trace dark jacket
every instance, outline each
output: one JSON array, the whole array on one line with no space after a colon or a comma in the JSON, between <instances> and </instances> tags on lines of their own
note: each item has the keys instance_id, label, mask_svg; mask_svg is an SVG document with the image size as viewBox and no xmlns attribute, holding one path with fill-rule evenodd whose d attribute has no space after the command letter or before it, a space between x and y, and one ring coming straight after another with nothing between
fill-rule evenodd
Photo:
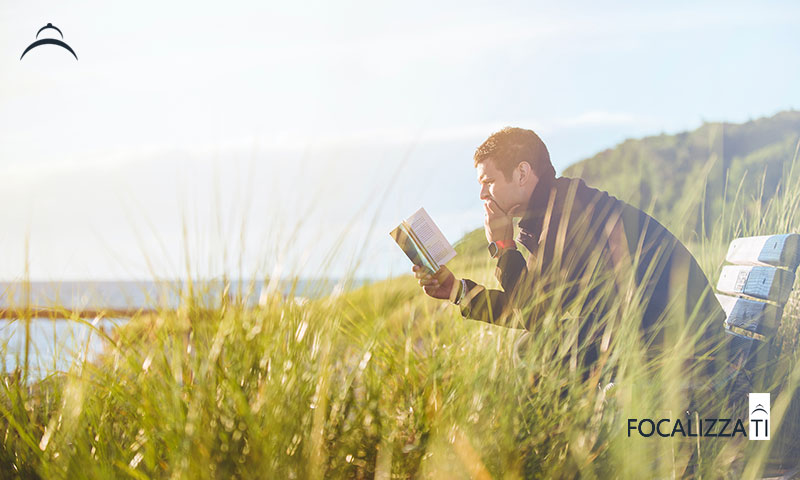
<instances>
[{"instance_id":1,"label":"dark jacket","mask_svg":"<svg viewBox=\"0 0 800 480\"><path fill-rule=\"evenodd\" d=\"M710 346L718 342L723 331L724 313L704 273L687 249L664 227L652 217L605 192L589 187L580 179L560 177L540 180L532 193L528 206L519 224L518 240L530 253L527 263L519 250L505 250L499 259L496 274L503 290L491 290L466 279L467 290L461 304L462 315L467 318L536 331L537 323L544 314L575 314L584 319L581 335L597 334L591 324L609 313L609 308L619 308L621 296L627 308L637 307L642 332L649 344L668 348L674 338L665 338L665 325L682 328L688 321L697 327L704 345ZM596 357L596 352L589 352L585 361L592 362ZM524 324L511 323L520 318Z\"/></svg>"}]
</instances>

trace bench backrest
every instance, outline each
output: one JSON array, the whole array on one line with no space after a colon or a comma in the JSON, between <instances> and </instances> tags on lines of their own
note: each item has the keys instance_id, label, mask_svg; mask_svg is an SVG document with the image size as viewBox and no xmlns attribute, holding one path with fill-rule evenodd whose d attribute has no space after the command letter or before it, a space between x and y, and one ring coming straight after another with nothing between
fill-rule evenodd
<instances>
[{"instance_id":1,"label":"bench backrest","mask_svg":"<svg viewBox=\"0 0 800 480\"><path fill-rule=\"evenodd\" d=\"M784 307L792 291L796 270L800 261L800 234L793 234L772 235L740 238L731 242L725 260L732 265L723 266L717 286L717 297L726 313L725 329L729 334L758 341L768 341L775 333L780 323Z\"/></svg>"}]
</instances>

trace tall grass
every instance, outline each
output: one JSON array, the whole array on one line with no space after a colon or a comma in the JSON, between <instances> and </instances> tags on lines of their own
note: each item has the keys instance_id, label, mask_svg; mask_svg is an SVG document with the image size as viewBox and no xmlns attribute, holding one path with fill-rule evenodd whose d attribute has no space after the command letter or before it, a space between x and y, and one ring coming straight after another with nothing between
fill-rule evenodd
<instances>
[{"instance_id":1,"label":"tall grass","mask_svg":"<svg viewBox=\"0 0 800 480\"><path fill-rule=\"evenodd\" d=\"M80 361L33 384L8 374L0 384L0 478L78 478L516 478L611 477L632 478L702 476L708 478L758 476L781 455L795 450L798 415L793 399L800 383L797 363L798 299L795 293L784 316L769 382L761 386L772 393L772 442L753 442L708 438L628 438L627 418L682 418L685 348L692 347L692 330L678 331L681 344L650 359L638 331L635 301L618 298L601 321L609 336L601 353L596 376L577 369L584 347L579 338L581 318L568 316L543 292L529 301L537 308L537 324L529 332L463 320L455 307L425 297L410 276L375 283L341 295L306 301L273 290L253 309L247 299L220 295L210 302L202 284L195 284L178 309L138 316L116 331L102 358L93 362ZM685 237L710 278L716 279L726 244L736 236L800 231L800 182L794 168L776 196L767 202L732 194L712 236ZM479 232L466 236L451 267L457 274L491 285L493 265L485 258ZM748 418L729 391L721 389L705 400L717 406L708 413ZM685 212L679 211L665 224L679 226Z\"/></svg>"}]
</instances>

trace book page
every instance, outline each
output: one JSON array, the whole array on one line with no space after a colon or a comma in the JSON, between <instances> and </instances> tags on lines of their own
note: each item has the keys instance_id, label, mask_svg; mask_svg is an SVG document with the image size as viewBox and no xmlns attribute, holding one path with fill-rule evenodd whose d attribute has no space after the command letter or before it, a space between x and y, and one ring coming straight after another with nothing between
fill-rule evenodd
<instances>
[{"instance_id":1,"label":"book page","mask_svg":"<svg viewBox=\"0 0 800 480\"><path fill-rule=\"evenodd\" d=\"M442 265L454 257L456 253L452 246L427 213L424 208L421 208L408 219L408 224L416 236L437 264Z\"/></svg>"},{"instance_id":2,"label":"book page","mask_svg":"<svg viewBox=\"0 0 800 480\"><path fill-rule=\"evenodd\" d=\"M417 243L410 233L406 229L406 223L404 222L392 231L390 235L401 248L412 263L418 266L426 268L433 272L437 270L438 266L431 263L428 259L426 254Z\"/></svg>"}]
</instances>

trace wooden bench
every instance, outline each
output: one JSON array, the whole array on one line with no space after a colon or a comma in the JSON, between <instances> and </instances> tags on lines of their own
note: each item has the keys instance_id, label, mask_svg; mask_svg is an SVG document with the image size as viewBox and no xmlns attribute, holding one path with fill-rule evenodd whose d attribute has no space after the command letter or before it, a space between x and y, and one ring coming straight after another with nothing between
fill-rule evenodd
<instances>
[{"instance_id":1,"label":"wooden bench","mask_svg":"<svg viewBox=\"0 0 800 480\"><path fill-rule=\"evenodd\" d=\"M725 329L728 333L744 339L760 342L768 342L776 332L794 283L796 269L800 263L800 234L782 234L741 238L731 241L725 260L730 264L723 267L717 286L717 298L726 313Z\"/></svg>"}]
</instances>

